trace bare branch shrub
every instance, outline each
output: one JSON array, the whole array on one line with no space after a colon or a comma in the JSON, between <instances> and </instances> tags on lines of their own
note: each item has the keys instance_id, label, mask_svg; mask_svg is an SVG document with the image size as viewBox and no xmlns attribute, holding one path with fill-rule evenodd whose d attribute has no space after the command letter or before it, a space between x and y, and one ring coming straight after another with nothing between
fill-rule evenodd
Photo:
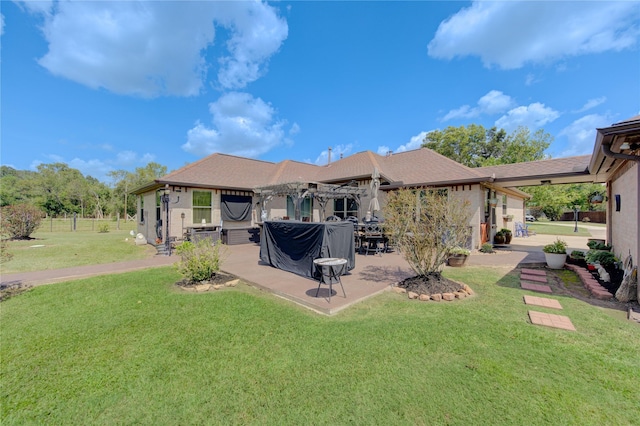
<instances>
[{"instance_id":1,"label":"bare branch shrub","mask_svg":"<svg viewBox=\"0 0 640 426\"><path fill-rule=\"evenodd\" d=\"M15 205L2 207L1 211L0 226L2 233L6 235L11 239L29 239L31 234L37 230L40 225L43 216L43 212L35 206L28 204L17 204Z\"/></svg>"},{"instance_id":2,"label":"bare branch shrub","mask_svg":"<svg viewBox=\"0 0 640 426\"><path fill-rule=\"evenodd\" d=\"M469 225L471 214L468 202L449 197L445 190L430 188L405 189L389 192L387 203L384 209L385 225L385 231L389 234L392 241L418 276L424 276L436 273L440 273L453 247L466 247L471 230Z\"/></svg>"}]
</instances>

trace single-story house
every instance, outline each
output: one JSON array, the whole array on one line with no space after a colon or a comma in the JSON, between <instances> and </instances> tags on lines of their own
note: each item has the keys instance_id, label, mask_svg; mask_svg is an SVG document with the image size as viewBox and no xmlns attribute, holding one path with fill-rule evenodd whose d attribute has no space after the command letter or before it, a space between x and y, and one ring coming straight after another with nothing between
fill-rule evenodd
<instances>
[{"instance_id":1,"label":"single-story house","mask_svg":"<svg viewBox=\"0 0 640 426\"><path fill-rule=\"evenodd\" d=\"M370 189L373 174L378 172L380 184L378 194L379 204L384 206L387 191L403 187L417 187L426 186L446 189L448 196L469 201L471 208L470 226L472 230L471 247L476 248L490 239L497 229L505 227L514 231L514 222L523 222L527 195L515 188L507 188L496 183L494 173L487 170L469 168L426 148L382 156L369 151L361 152L321 166L287 160L276 163L216 153L186 166L133 191L138 197L139 220L138 229L150 242L182 237L188 230L198 229L221 230L229 243L250 242L260 221L281 218L294 218L296 214L295 197L276 197L266 200L262 189L283 186L307 189L312 187L299 209L302 220L319 221L331 215L345 218L349 216L364 217L368 211L372 195ZM322 202L314 191L319 184L334 188L353 187L359 191L347 191L344 197L332 197L328 202ZM373 211L373 215L380 216L380 212ZM166 193L165 204L162 197ZM169 227L164 226L168 219Z\"/></svg>"},{"instance_id":2,"label":"single-story house","mask_svg":"<svg viewBox=\"0 0 640 426\"><path fill-rule=\"evenodd\" d=\"M133 191L138 197L139 219L138 230L151 242L183 238L186 230L199 228L221 230L229 243L249 242L261 221L279 218L298 217L304 220L319 221L330 215L362 218L368 210L372 196L370 189L373 174L378 173L380 182L378 201L383 207L387 191L402 187L428 186L446 189L448 196L468 200L471 207L472 248L477 248L499 229L505 227L513 231L515 222L524 222L526 193L518 190L518 186L588 182L606 183L608 199L607 218L609 243L613 245L615 253L622 257L631 254L636 261L640 255L640 173L638 163L640 156L640 115L606 128L598 129L593 154L580 156L471 169L426 148L381 156L367 150L321 166L287 160L276 163L216 153L186 166ZM318 185L325 185L331 188L355 188L329 200L316 197ZM292 188L298 196L266 197L263 188Z\"/></svg>"}]
</instances>

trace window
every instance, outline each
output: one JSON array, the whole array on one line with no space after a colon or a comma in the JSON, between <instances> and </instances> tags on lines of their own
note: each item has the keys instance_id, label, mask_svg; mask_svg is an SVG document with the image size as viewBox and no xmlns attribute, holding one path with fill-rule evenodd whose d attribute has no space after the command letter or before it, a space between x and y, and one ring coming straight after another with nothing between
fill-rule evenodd
<instances>
[{"instance_id":1,"label":"window","mask_svg":"<svg viewBox=\"0 0 640 426\"><path fill-rule=\"evenodd\" d=\"M339 217L343 219L350 216L358 217L358 206L356 202L353 198L341 198L337 199L334 199L334 215Z\"/></svg>"},{"instance_id":2,"label":"window","mask_svg":"<svg viewBox=\"0 0 640 426\"><path fill-rule=\"evenodd\" d=\"M144 222L144 198L143 196L139 196L140 203L139 218L139 223L143 224Z\"/></svg>"},{"instance_id":3,"label":"window","mask_svg":"<svg viewBox=\"0 0 640 426\"><path fill-rule=\"evenodd\" d=\"M207 223L211 223L212 219L212 193L209 191L192 191L192 200L193 222L195 224L201 223L203 219Z\"/></svg>"},{"instance_id":4,"label":"window","mask_svg":"<svg viewBox=\"0 0 640 426\"><path fill-rule=\"evenodd\" d=\"M157 192L156 190L156 222L160 221L161 219L161 195L163 192L162 190L158 190Z\"/></svg>"},{"instance_id":5,"label":"window","mask_svg":"<svg viewBox=\"0 0 640 426\"><path fill-rule=\"evenodd\" d=\"M305 197L302 201L300 214L301 214L300 218L308 217L312 217L312 202L311 198ZM291 218L295 218L295 207L293 199L291 196L287 196L287 215Z\"/></svg>"},{"instance_id":6,"label":"window","mask_svg":"<svg viewBox=\"0 0 640 426\"><path fill-rule=\"evenodd\" d=\"M502 213L503 215L507 215L507 195L502 195Z\"/></svg>"}]
</instances>

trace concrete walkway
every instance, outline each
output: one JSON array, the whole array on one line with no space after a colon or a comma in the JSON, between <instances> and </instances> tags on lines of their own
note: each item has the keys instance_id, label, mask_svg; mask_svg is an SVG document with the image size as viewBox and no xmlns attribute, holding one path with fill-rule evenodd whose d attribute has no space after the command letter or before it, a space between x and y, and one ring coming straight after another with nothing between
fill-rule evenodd
<instances>
[{"instance_id":1,"label":"concrete walkway","mask_svg":"<svg viewBox=\"0 0 640 426\"><path fill-rule=\"evenodd\" d=\"M319 312L327 314L332 314L389 288L396 283L415 274L399 253L386 253L381 256L369 255L356 255L356 268L341 278L347 297L343 297L342 288L334 286L330 301L328 286L322 286L317 298L315 295L318 285L317 281L286 272L261 263L259 259L259 245L244 245L228 246L228 256L223 264L223 270L239 277L255 286ZM175 256L155 256L149 259L98 265L92 265L44 271L0 275L0 281L3 286L13 283L20 283L30 285L41 285L105 274L118 273L170 265L179 260L179 257ZM538 235L525 238L514 238L510 247L501 248L494 254L473 253L468 259L467 264L471 266L520 267L541 267L545 264L542 246L554 241L557 237L546 235ZM587 237L571 237L562 237L572 249L586 250Z\"/></svg>"}]
</instances>

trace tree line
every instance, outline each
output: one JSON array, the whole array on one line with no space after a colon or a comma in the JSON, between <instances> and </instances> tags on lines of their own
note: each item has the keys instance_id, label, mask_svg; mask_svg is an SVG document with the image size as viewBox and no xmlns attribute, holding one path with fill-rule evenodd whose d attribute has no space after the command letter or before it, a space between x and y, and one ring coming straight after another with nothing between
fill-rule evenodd
<instances>
[{"instance_id":1,"label":"tree line","mask_svg":"<svg viewBox=\"0 0 640 426\"><path fill-rule=\"evenodd\" d=\"M553 140L552 136L541 129L533 133L526 127L519 127L511 133L495 127L488 129L480 125L472 124L467 126L451 127L430 132L426 135L422 145L471 168L551 159L545 152ZM600 184L583 183L585 184L574 184L521 187L517 188L533 196L527 203L527 209L536 217L543 215L552 220L558 219L563 212L577 207L582 211L603 210L605 205L592 205L589 200L595 194L605 195L605 187Z\"/></svg>"},{"instance_id":2,"label":"tree line","mask_svg":"<svg viewBox=\"0 0 640 426\"><path fill-rule=\"evenodd\" d=\"M101 219L107 217L130 215L136 215L136 197L129 196L130 191L166 174L168 168L152 161L144 167L137 168L132 172L121 170L112 171L108 174L114 182L109 185L90 176L85 176L78 170L70 167L64 163L39 164L36 171L20 170L4 165L0 167L0 207L28 204L36 207L49 216L58 217L75 213L81 217L96 218Z\"/></svg>"}]
</instances>

